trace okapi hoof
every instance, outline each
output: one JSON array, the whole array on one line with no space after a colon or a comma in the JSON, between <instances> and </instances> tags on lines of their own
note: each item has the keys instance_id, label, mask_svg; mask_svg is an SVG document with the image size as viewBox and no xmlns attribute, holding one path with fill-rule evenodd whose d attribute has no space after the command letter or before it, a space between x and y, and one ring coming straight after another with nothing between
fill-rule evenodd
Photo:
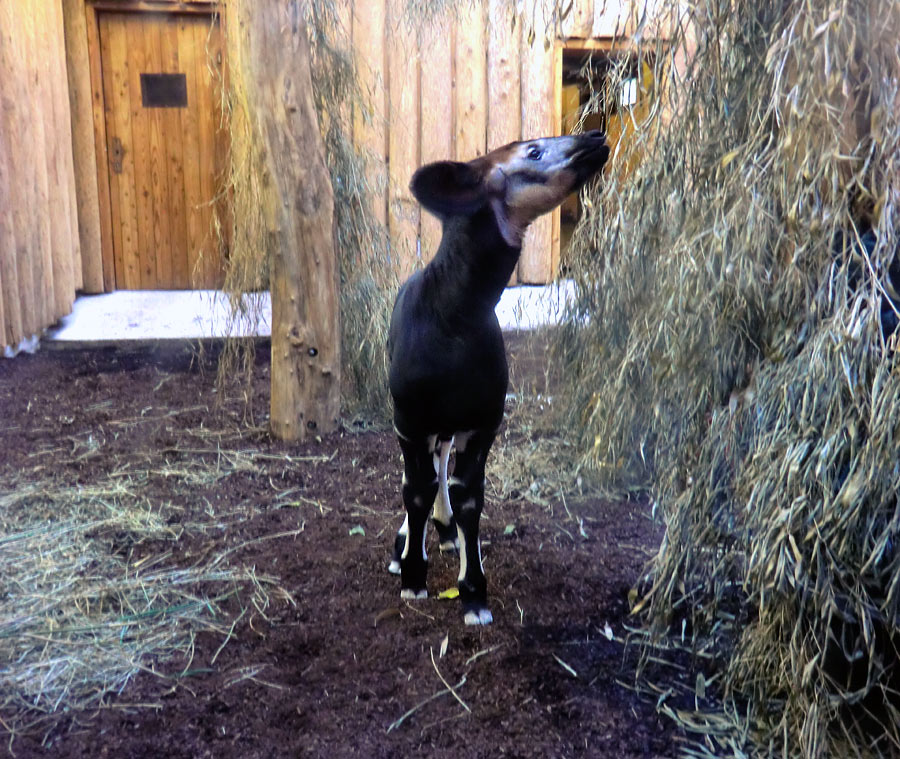
<instances>
[{"instance_id":1,"label":"okapi hoof","mask_svg":"<svg viewBox=\"0 0 900 759\"><path fill-rule=\"evenodd\" d=\"M492 614L489 609L483 607L479 609L472 609L465 611L464 617L464 621L467 626L486 625L491 624L493 620Z\"/></svg>"},{"instance_id":2,"label":"okapi hoof","mask_svg":"<svg viewBox=\"0 0 900 759\"><path fill-rule=\"evenodd\" d=\"M409 588L405 588L401 590L401 599L408 600L423 600L428 598L428 594L426 589L416 590Z\"/></svg>"},{"instance_id":3,"label":"okapi hoof","mask_svg":"<svg viewBox=\"0 0 900 759\"><path fill-rule=\"evenodd\" d=\"M401 568L400 563L397 559L392 559L389 564L388 568L388 572L392 574L397 576L401 575Z\"/></svg>"}]
</instances>

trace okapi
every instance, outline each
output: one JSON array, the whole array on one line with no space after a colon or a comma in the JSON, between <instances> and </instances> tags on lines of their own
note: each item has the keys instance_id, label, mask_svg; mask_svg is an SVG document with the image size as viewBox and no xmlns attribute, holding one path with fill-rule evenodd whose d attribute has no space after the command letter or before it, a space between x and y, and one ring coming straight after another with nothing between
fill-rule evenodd
<instances>
[{"instance_id":1,"label":"okapi","mask_svg":"<svg viewBox=\"0 0 900 759\"><path fill-rule=\"evenodd\" d=\"M502 418L509 381L504 339L494 310L517 264L525 231L535 218L550 211L599 172L610 154L603 133L594 131L585 134L514 142L468 162L441 161L420 167L411 179L411 191L421 205L442 221L442 240L432 262L412 275L400 289L393 310L387 347L390 365L389 385L394 405L394 425L404 460L402 498L407 517L396 538L390 571L401 576L401 598L427 598L426 521L434 503L433 519L443 550L459 549L460 565L458 588L466 625L483 625L491 622L478 533L484 498L485 463ZM452 447L456 452L453 474L447 474Z\"/></svg>"}]
</instances>

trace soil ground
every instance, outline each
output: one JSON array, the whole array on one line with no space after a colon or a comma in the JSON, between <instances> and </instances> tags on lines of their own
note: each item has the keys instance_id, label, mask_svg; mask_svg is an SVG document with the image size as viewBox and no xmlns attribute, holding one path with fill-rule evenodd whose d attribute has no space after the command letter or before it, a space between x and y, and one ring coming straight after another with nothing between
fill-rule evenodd
<instances>
[{"instance_id":1,"label":"soil ground","mask_svg":"<svg viewBox=\"0 0 900 759\"><path fill-rule=\"evenodd\" d=\"M137 460L151 474L165 463L201 456L211 464L228 448L258 453L255 468L231 468L225 476L185 491L182 480L150 475L143 494L184 523L203 524L214 511L218 528L185 530L169 540L109 541L133 563L153 554L165 555L167 565L187 567L216 552L231 550L227 561L279 579L267 608L256 608L246 592L218 604L233 633L199 632L190 659L148 661L122 693L108 696L106 708L84 712L69 709L2 747L18 757L332 757L675 757L679 734L633 686L637 647L627 646L628 596L662 537L645 504L580 497L540 506L518 497L499 501L489 495L483 523L484 561L495 623L483 628L464 627L458 601L438 600L438 593L455 585L458 559L440 554L430 534L429 600L412 604L399 599L399 580L386 571L393 534L401 522L399 450L392 435L383 430L348 429L302 445L271 441L262 428L247 430L240 401L216 403L214 358L176 347L56 349L0 362L0 496L18 485L18 476L44 452L42 477L84 484ZM262 425L267 394L268 359L260 349L253 402ZM102 456L67 455L88 438L102 442ZM507 430L502 444L529 444Z\"/></svg>"}]
</instances>

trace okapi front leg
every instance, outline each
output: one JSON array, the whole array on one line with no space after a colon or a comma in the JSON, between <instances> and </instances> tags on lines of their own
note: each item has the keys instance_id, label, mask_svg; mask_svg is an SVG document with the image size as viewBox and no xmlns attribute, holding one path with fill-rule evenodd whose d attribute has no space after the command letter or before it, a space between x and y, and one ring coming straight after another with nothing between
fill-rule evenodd
<instances>
[{"instance_id":1,"label":"okapi front leg","mask_svg":"<svg viewBox=\"0 0 900 759\"><path fill-rule=\"evenodd\" d=\"M459 544L460 566L458 585L466 625L485 625L494 621L487 605L487 586L483 570L479 534L479 523L484 504L484 480L486 459L494 437L494 433L477 432L470 435L458 435L456 465L454 473L449 482L450 499L457 525Z\"/></svg>"},{"instance_id":2,"label":"okapi front leg","mask_svg":"<svg viewBox=\"0 0 900 759\"><path fill-rule=\"evenodd\" d=\"M427 597L427 555L425 549L425 529L428 517L437 492L438 482L432 462L432 448L428 439L410 440L399 438L404 461L402 496L407 515L404 525L406 532L404 543L400 558L401 597L410 599Z\"/></svg>"}]
</instances>

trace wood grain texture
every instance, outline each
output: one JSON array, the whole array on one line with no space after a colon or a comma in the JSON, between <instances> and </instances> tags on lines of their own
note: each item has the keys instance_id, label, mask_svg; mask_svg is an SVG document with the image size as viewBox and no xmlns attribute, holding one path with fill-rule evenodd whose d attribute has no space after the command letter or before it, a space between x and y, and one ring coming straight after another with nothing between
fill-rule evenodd
<instances>
[{"instance_id":1,"label":"wood grain texture","mask_svg":"<svg viewBox=\"0 0 900 759\"><path fill-rule=\"evenodd\" d=\"M486 8L484 0L475 0L470 3L461 4L458 10L455 39L455 155L458 160L468 161L486 152L487 128L487 35Z\"/></svg>"},{"instance_id":2,"label":"wood grain texture","mask_svg":"<svg viewBox=\"0 0 900 759\"><path fill-rule=\"evenodd\" d=\"M69 313L74 301L76 288L82 287L80 246L76 202L73 158L72 153L71 116L69 104L63 22L61 2L57 0L49 4L48 34L45 40L49 46L50 76L53 104L54 137L57 147L55 172L57 180L57 205L62 216L63 246L54 252L54 260L58 259L58 276L54 283L56 303L60 313Z\"/></svg>"},{"instance_id":3,"label":"wood grain texture","mask_svg":"<svg viewBox=\"0 0 900 759\"><path fill-rule=\"evenodd\" d=\"M586 38L591 36L594 18L594 11L595 5L604 5L606 0L573 0L570 11L562 23L562 36L568 38Z\"/></svg>"},{"instance_id":4,"label":"wood grain texture","mask_svg":"<svg viewBox=\"0 0 900 759\"><path fill-rule=\"evenodd\" d=\"M28 89L27 96L30 128L23 129L17 137L29 140L30 148L24 148L33 165L33 170L30 178L34 193L34 204L31 209L33 239L36 244L33 260L33 272L37 312L41 325L52 323L55 319L55 298L53 282L53 251L54 233L59 234L54 228L56 214L50 214L51 187L49 177L54 156L46 150L53 134L52 100L50 96L48 82L49 73L46 51L41 43L46 17L46 5L39 3L32 9L25 24L26 34L27 58L30 63L31 85Z\"/></svg>"},{"instance_id":5,"label":"wood grain texture","mask_svg":"<svg viewBox=\"0 0 900 759\"><path fill-rule=\"evenodd\" d=\"M452 86L453 70L452 21L444 14L421 30L419 42L419 54L423 63L420 67L421 73L420 165L453 158L454 131L453 126L453 91ZM437 251L442 235L442 224L436 217L422 209L420 223L420 238L423 263L427 263Z\"/></svg>"},{"instance_id":6,"label":"wood grain texture","mask_svg":"<svg viewBox=\"0 0 900 759\"><path fill-rule=\"evenodd\" d=\"M21 201L17 199L22 157L9 136L16 134L18 123L13 105L21 75L14 37L13 12L11 3L0 3L0 80L6 84L0 90L0 208L6 209L4 213L0 213L0 299L3 305L3 321L0 336L0 346L17 345L26 334L25 324L34 320L33 315L25 312L30 305L24 281L20 281L19 266L19 243L17 237L23 233Z\"/></svg>"},{"instance_id":7,"label":"wood grain texture","mask_svg":"<svg viewBox=\"0 0 900 759\"><path fill-rule=\"evenodd\" d=\"M166 137L164 160L167 170L169 240L171 245L167 263L170 286L175 287L179 283L189 283L189 247L187 230L186 211L187 200L185 192L184 165L184 140L181 120L182 108L161 109L161 128ZM183 71L179 56L179 38L184 24L178 15L168 16L160 31L160 72L175 73Z\"/></svg>"},{"instance_id":8,"label":"wood grain texture","mask_svg":"<svg viewBox=\"0 0 900 759\"><path fill-rule=\"evenodd\" d=\"M554 48L538 36L531 42L525 28L520 37L521 49L521 84L522 138L529 139L551 135L553 131L554 73ZM518 270L519 280L525 283L547 283L553 278L551 258L553 223L549 214L541 217L531 225L524 239Z\"/></svg>"},{"instance_id":9,"label":"wood grain texture","mask_svg":"<svg viewBox=\"0 0 900 759\"><path fill-rule=\"evenodd\" d=\"M91 87L91 73L86 14L83 0L63 0L62 5L66 51L66 65L72 130L73 160L77 221L79 234L80 260L81 287L88 293L104 292L103 264L101 234L101 218L94 139L93 106Z\"/></svg>"},{"instance_id":10,"label":"wood grain texture","mask_svg":"<svg viewBox=\"0 0 900 759\"><path fill-rule=\"evenodd\" d=\"M242 76L252 83L252 107L257 117L260 137L264 147L273 195L268 205L273 232L270 283L272 302L272 380L270 426L274 436L284 439L299 439L332 431L338 426L340 407L340 324L338 272L333 230L333 195L312 93L308 43L299 1L264 0L242 15L249 37L249 52Z\"/></svg>"},{"instance_id":11,"label":"wood grain texture","mask_svg":"<svg viewBox=\"0 0 900 759\"><path fill-rule=\"evenodd\" d=\"M97 13L92 5L86 5L85 10L85 22L90 69L94 146L96 166L97 191L103 282L104 292L110 292L116 288L117 261L113 235L112 197L109 176L108 138L106 127L106 114L101 50L100 25Z\"/></svg>"},{"instance_id":12,"label":"wood grain texture","mask_svg":"<svg viewBox=\"0 0 900 759\"><path fill-rule=\"evenodd\" d=\"M109 179L112 240L115 262L115 283L118 288L141 289L141 270L139 253L138 209L135 196L135 160L143 161L145 149L140 128L136 147L132 128L130 82L131 72L127 55L128 43L124 17L103 13L99 18L101 60L107 143L107 150L111 165L114 146L119 143L123 151L120 173L115 173L108 165L103 168Z\"/></svg>"},{"instance_id":13,"label":"wood grain texture","mask_svg":"<svg viewBox=\"0 0 900 759\"><path fill-rule=\"evenodd\" d=\"M214 288L220 286L224 276L219 241L214 225L225 158L222 142L228 138L221 119L221 38L218 22L211 15L189 14L100 13L99 18L99 52L106 138L104 174L109 184L109 212L116 286L131 289L167 289ZM141 74L177 74L185 74L186 106L144 106ZM110 157L117 139L124 150L120 171L114 170Z\"/></svg>"},{"instance_id":14,"label":"wood grain texture","mask_svg":"<svg viewBox=\"0 0 900 759\"><path fill-rule=\"evenodd\" d=\"M409 189L410 179L419 162L419 84L418 59L415 32L407 26L403 18L405 0L389 0L388 17L389 117L389 146L388 150L389 186L388 226L390 234L391 252L401 279L407 278L419 265L417 245L420 210Z\"/></svg>"},{"instance_id":15,"label":"wood grain texture","mask_svg":"<svg viewBox=\"0 0 900 759\"><path fill-rule=\"evenodd\" d=\"M488 10L487 79L488 93L487 150L521 139L521 104L520 49L519 39L521 22L514 8L503 0L490 0ZM511 276L509 284L514 286L518 281L518 274L515 270Z\"/></svg>"},{"instance_id":16,"label":"wood grain texture","mask_svg":"<svg viewBox=\"0 0 900 759\"><path fill-rule=\"evenodd\" d=\"M487 55L488 77L488 101L487 146L489 150L521 138L522 115L521 110L520 51L520 21L514 9L504 0L490 0L488 19L488 40Z\"/></svg>"},{"instance_id":17,"label":"wood grain texture","mask_svg":"<svg viewBox=\"0 0 900 759\"><path fill-rule=\"evenodd\" d=\"M219 265L217 250L217 242L212 228L214 212L213 204L218 188L216 184L216 157L215 136L217 131L215 82L209 65L211 46L215 46L213 28L206 18L193 21L194 44L199 57L194 73L198 80L198 98L195 105L198 121L200 156L200 196L198 200L201 212L202 238L200 252L193 252L196 257L191 263L196 274L193 280L193 287L212 287L218 280ZM212 50L213 58L216 51Z\"/></svg>"},{"instance_id":18,"label":"wood grain texture","mask_svg":"<svg viewBox=\"0 0 900 759\"><path fill-rule=\"evenodd\" d=\"M352 33L360 88L367 101L354 112L353 141L363 153L367 162L367 175L372 201L372 214L381 225L387 225L387 202L385 166L388 147L387 122L387 94L385 85L387 73L385 41L386 29L386 0L361 0L354 5Z\"/></svg>"}]
</instances>

